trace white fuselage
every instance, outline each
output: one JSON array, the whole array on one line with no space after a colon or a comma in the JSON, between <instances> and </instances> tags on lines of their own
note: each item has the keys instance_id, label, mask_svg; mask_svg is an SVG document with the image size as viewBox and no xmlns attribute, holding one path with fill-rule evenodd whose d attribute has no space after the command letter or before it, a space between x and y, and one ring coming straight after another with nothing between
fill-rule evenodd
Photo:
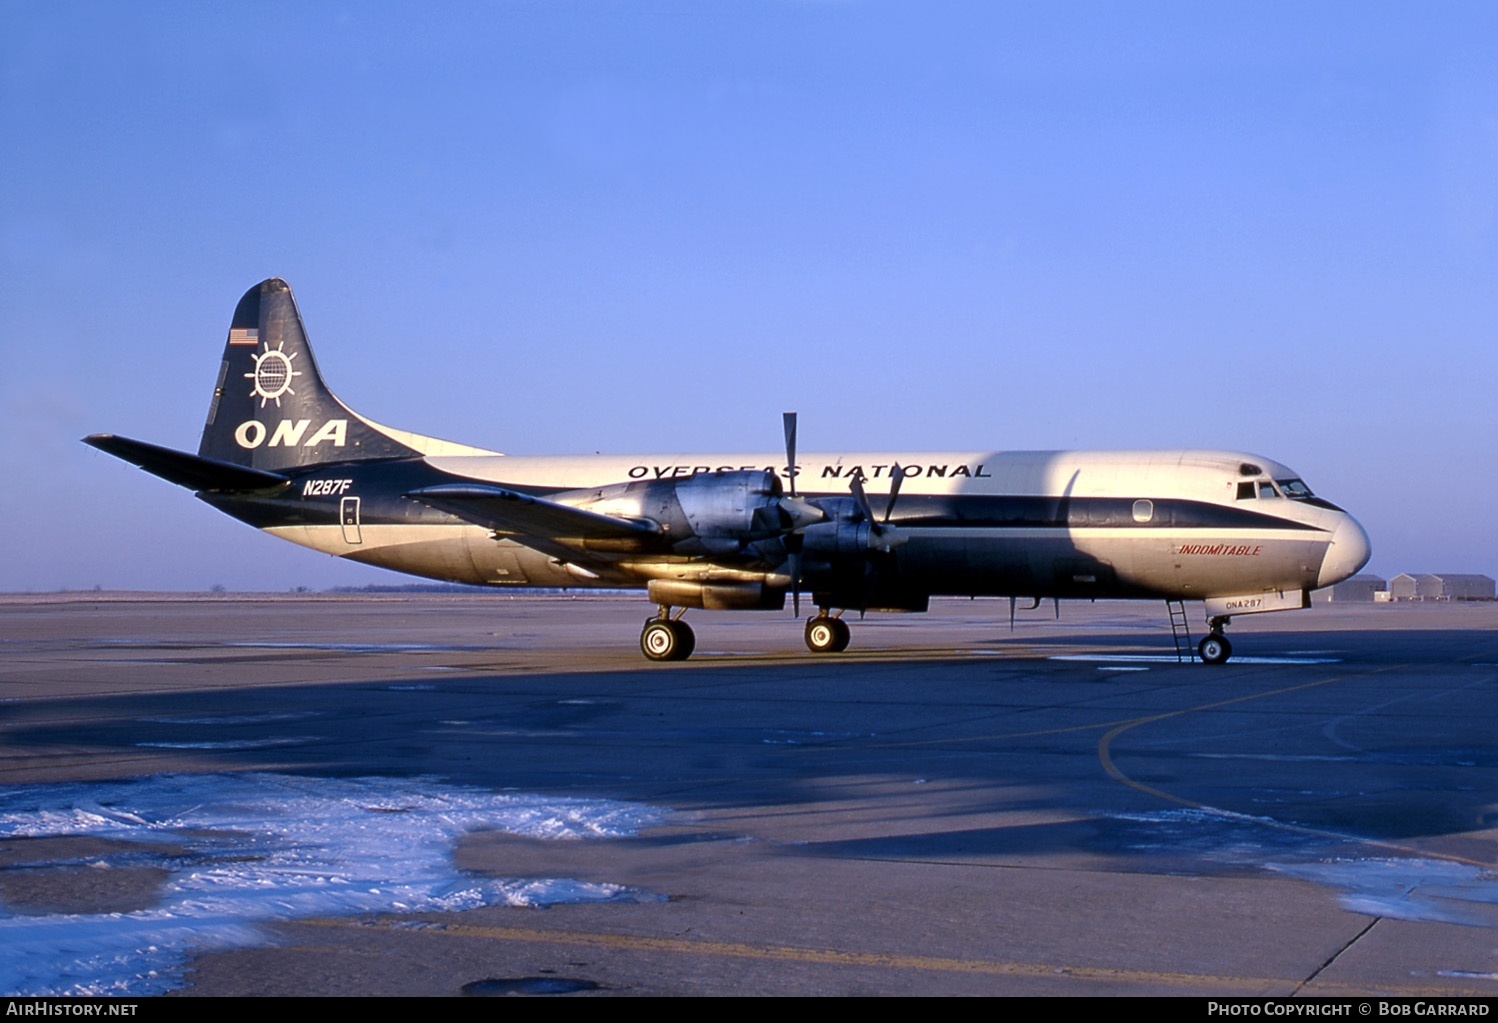
<instances>
[{"instance_id":1,"label":"white fuselage","mask_svg":"<svg viewBox=\"0 0 1498 1023\"><path fill-rule=\"evenodd\" d=\"M898 556L900 585L927 595L1157 596L1182 600L1299 593L1348 578L1368 560L1367 535L1347 513L1315 498L1290 496L1284 482L1300 483L1289 467L1257 456L1224 451L1107 451L999 452L994 451L809 453L798 456L794 484L800 496L822 500L847 497L852 477L861 475L875 513L883 514L896 468L903 477L892 519L905 539ZM326 524L268 526L278 536L334 554L420 575L471 583L541 586L643 586L650 580L703 578L721 570L688 558L625 556L573 560L532 550L521 540L495 538L488 529L448 518L436 521L373 515L368 500L358 529ZM529 457L492 454L427 455L424 463L442 477L551 494L555 501L626 515L631 509L595 503L606 487L630 482L681 479L722 470L772 470L791 486L783 457L770 454ZM326 486L335 501L360 497L364 484L355 474Z\"/></svg>"}]
</instances>

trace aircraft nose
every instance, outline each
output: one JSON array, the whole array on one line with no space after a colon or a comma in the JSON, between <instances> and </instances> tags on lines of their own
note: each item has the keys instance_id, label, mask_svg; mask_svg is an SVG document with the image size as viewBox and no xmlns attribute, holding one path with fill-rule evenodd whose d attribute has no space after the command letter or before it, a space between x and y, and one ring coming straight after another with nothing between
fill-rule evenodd
<instances>
[{"instance_id":1,"label":"aircraft nose","mask_svg":"<svg viewBox=\"0 0 1498 1023\"><path fill-rule=\"evenodd\" d=\"M1320 569L1316 588L1329 586L1354 576L1368 561L1371 555L1371 545L1368 535L1361 525L1349 515L1344 515L1333 534L1331 542Z\"/></svg>"}]
</instances>

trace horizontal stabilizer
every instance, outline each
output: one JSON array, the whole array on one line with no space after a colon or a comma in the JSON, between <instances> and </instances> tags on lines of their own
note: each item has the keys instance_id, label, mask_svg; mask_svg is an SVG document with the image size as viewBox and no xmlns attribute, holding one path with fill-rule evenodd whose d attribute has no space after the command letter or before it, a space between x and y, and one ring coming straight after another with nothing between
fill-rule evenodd
<instances>
[{"instance_id":1,"label":"horizontal stabilizer","mask_svg":"<svg viewBox=\"0 0 1498 1023\"><path fill-rule=\"evenodd\" d=\"M558 541L601 541L644 540L661 535L660 527L654 523L608 516L495 486L472 484L446 484L419 489L404 495L501 533L543 538Z\"/></svg>"},{"instance_id":2,"label":"horizontal stabilizer","mask_svg":"<svg viewBox=\"0 0 1498 1023\"><path fill-rule=\"evenodd\" d=\"M95 434L84 438L83 442L117 457L168 481L195 491L240 492L262 491L279 487L289 482L289 478L278 473L234 464L110 434Z\"/></svg>"}]
</instances>

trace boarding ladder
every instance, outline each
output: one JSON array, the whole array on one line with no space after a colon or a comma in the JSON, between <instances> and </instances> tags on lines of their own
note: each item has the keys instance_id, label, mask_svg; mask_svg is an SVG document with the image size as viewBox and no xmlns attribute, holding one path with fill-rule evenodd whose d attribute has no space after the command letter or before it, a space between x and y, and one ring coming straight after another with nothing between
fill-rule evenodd
<instances>
[{"instance_id":1,"label":"boarding ladder","mask_svg":"<svg viewBox=\"0 0 1498 1023\"><path fill-rule=\"evenodd\" d=\"M1183 601L1177 600L1166 600L1178 663L1191 663L1195 658L1195 653L1190 632L1188 620Z\"/></svg>"}]
</instances>

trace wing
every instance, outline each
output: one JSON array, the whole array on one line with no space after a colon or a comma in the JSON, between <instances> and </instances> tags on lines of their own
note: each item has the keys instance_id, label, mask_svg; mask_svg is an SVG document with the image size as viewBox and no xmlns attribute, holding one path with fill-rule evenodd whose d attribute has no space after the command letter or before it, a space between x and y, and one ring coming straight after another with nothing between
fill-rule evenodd
<instances>
[{"instance_id":1,"label":"wing","mask_svg":"<svg viewBox=\"0 0 1498 1023\"><path fill-rule=\"evenodd\" d=\"M608 516L496 486L475 484L444 484L410 491L405 496L492 530L499 536L510 537L539 549L559 546L573 550L627 552L649 549L665 534L659 524L652 521Z\"/></svg>"}]
</instances>

